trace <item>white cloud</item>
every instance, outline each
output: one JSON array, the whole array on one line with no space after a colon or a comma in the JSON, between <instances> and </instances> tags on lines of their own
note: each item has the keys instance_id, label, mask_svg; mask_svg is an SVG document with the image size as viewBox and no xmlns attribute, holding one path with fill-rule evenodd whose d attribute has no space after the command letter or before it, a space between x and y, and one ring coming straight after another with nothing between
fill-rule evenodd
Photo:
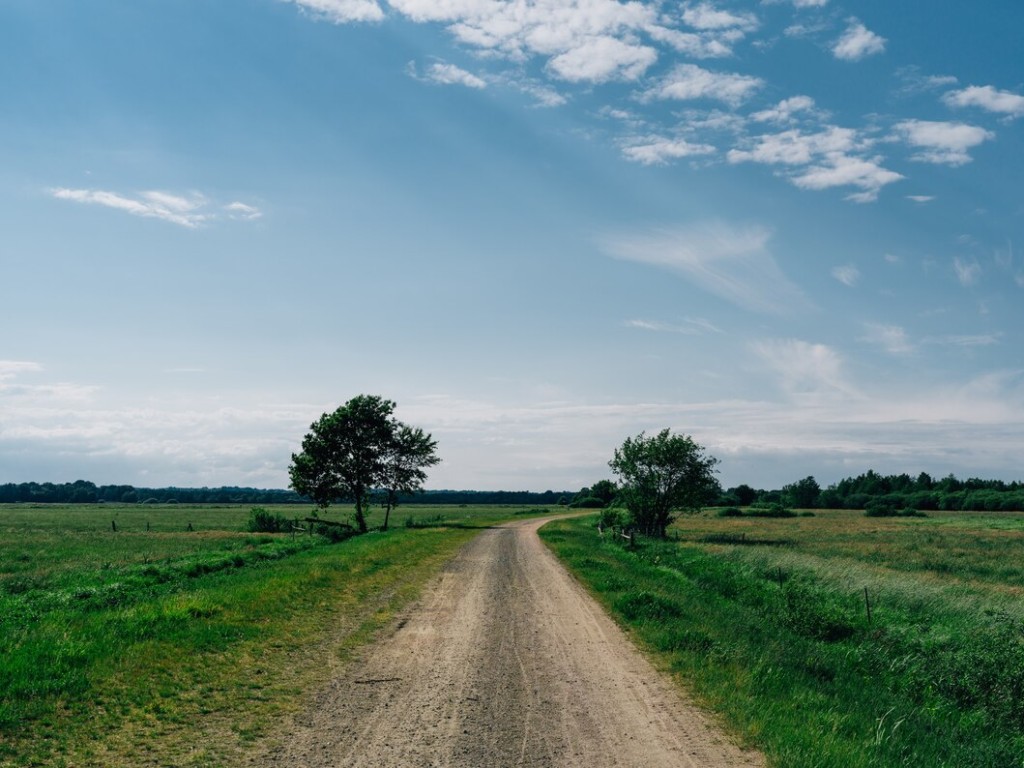
<instances>
[{"instance_id":1,"label":"white cloud","mask_svg":"<svg viewBox=\"0 0 1024 768\"><path fill-rule=\"evenodd\" d=\"M829 346L796 339L779 339L753 343L752 349L778 376L785 390L792 395L801 397L842 394L847 396L855 394L855 390L847 382L842 372L843 364L840 355Z\"/></svg>"},{"instance_id":2,"label":"white cloud","mask_svg":"<svg viewBox=\"0 0 1024 768\"><path fill-rule=\"evenodd\" d=\"M704 290L751 311L780 314L809 308L810 303L798 288L784 275L768 248L770 233L766 228L755 226L734 226L716 222L647 233L609 238L603 243L605 251L616 258L647 264L680 274Z\"/></svg>"},{"instance_id":3,"label":"white cloud","mask_svg":"<svg viewBox=\"0 0 1024 768\"><path fill-rule=\"evenodd\" d=\"M998 345L1001 341L1003 334L999 333L994 333L990 334L980 334L972 335L968 334L958 335L950 335L925 339L927 343L964 348L984 347Z\"/></svg>"},{"instance_id":4,"label":"white cloud","mask_svg":"<svg viewBox=\"0 0 1024 768\"><path fill-rule=\"evenodd\" d=\"M693 144L683 139L654 136L636 137L627 140L622 150L624 156L628 159L646 165L663 165L673 160L688 157L713 154L716 150L714 146L703 144Z\"/></svg>"},{"instance_id":5,"label":"white cloud","mask_svg":"<svg viewBox=\"0 0 1024 768\"><path fill-rule=\"evenodd\" d=\"M860 272L855 265L842 265L832 269L831 273L834 278L841 283L849 287L855 287L859 281L860 277Z\"/></svg>"},{"instance_id":6,"label":"white cloud","mask_svg":"<svg viewBox=\"0 0 1024 768\"><path fill-rule=\"evenodd\" d=\"M828 2L828 0L792 0L794 6L798 8L824 7Z\"/></svg>"},{"instance_id":7,"label":"white cloud","mask_svg":"<svg viewBox=\"0 0 1024 768\"><path fill-rule=\"evenodd\" d=\"M889 354L901 356L913 351L913 347L905 330L899 326L874 323L865 323L865 333L861 340L878 345L884 348Z\"/></svg>"},{"instance_id":8,"label":"white cloud","mask_svg":"<svg viewBox=\"0 0 1024 768\"><path fill-rule=\"evenodd\" d=\"M953 268L959 282L965 287L970 286L976 283L981 274L982 270L981 266L975 261L970 261L956 257L953 263Z\"/></svg>"},{"instance_id":9,"label":"white cloud","mask_svg":"<svg viewBox=\"0 0 1024 768\"><path fill-rule=\"evenodd\" d=\"M262 217L263 213L256 207L237 201L227 204L224 208L230 218L245 220L254 220Z\"/></svg>"},{"instance_id":10,"label":"white cloud","mask_svg":"<svg viewBox=\"0 0 1024 768\"><path fill-rule=\"evenodd\" d=\"M970 86L961 90L948 92L943 97L943 101L950 107L979 107L987 111L1006 115L1012 117L1018 117L1024 114L1024 96L1010 92L998 90L991 86Z\"/></svg>"},{"instance_id":11,"label":"white cloud","mask_svg":"<svg viewBox=\"0 0 1024 768\"><path fill-rule=\"evenodd\" d=\"M847 200L862 203L875 201L883 187L904 177L880 166L881 159L854 155L871 147L872 141L863 138L853 129L829 126L819 132L809 134L797 129L754 137L742 143L742 147L731 150L726 154L730 163L753 162L771 165L801 166L800 170L788 171L782 174L800 189L821 190L852 185L860 190L847 196Z\"/></svg>"},{"instance_id":12,"label":"white cloud","mask_svg":"<svg viewBox=\"0 0 1024 768\"><path fill-rule=\"evenodd\" d=\"M722 333L720 329L707 320L700 318L685 318L683 324L635 319L627 321L626 327L653 332L662 332L686 335L700 335L707 332Z\"/></svg>"},{"instance_id":13,"label":"white cloud","mask_svg":"<svg viewBox=\"0 0 1024 768\"><path fill-rule=\"evenodd\" d=\"M815 103L813 99L807 96L800 95L783 100L771 108L754 113L750 116L752 120L758 122L791 123L795 121L797 113L804 113L815 112Z\"/></svg>"},{"instance_id":14,"label":"white cloud","mask_svg":"<svg viewBox=\"0 0 1024 768\"><path fill-rule=\"evenodd\" d=\"M643 100L659 99L664 100L689 100L706 98L721 101L736 107L765 84L760 78L739 74L713 72L691 64L682 64L677 66L654 87L643 93Z\"/></svg>"},{"instance_id":15,"label":"white cloud","mask_svg":"<svg viewBox=\"0 0 1024 768\"><path fill-rule=\"evenodd\" d=\"M627 43L613 37L599 36L584 41L569 50L554 57L548 63L549 70L561 79L572 82L586 81L599 83L614 80L636 80L658 59L656 50L647 46Z\"/></svg>"},{"instance_id":16,"label":"white cloud","mask_svg":"<svg viewBox=\"0 0 1024 768\"><path fill-rule=\"evenodd\" d=\"M569 99L552 87L542 84L531 82L522 82L515 86L522 92L534 98L537 107L552 108L562 106L568 103Z\"/></svg>"},{"instance_id":17,"label":"white cloud","mask_svg":"<svg viewBox=\"0 0 1024 768\"><path fill-rule=\"evenodd\" d=\"M884 52L886 39L868 30L862 23L855 19L850 19L846 31L836 42L832 50L835 57L842 60L851 61L858 61L868 56Z\"/></svg>"},{"instance_id":18,"label":"white cloud","mask_svg":"<svg viewBox=\"0 0 1024 768\"><path fill-rule=\"evenodd\" d=\"M906 198L914 202L921 204L927 203L937 199L933 196L923 195L907 195Z\"/></svg>"},{"instance_id":19,"label":"white cloud","mask_svg":"<svg viewBox=\"0 0 1024 768\"><path fill-rule=\"evenodd\" d=\"M693 58L705 59L729 57L733 54L732 44L735 40L733 35L718 35L711 33L700 33L686 32L657 25L652 25L646 29L652 40L668 45L677 52Z\"/></svg>"},{"instance_id":20,"label":"white cloud","mask_svg":"<svg viewBox=\"0 0 1024 768\"><path fill-rule=\"evenodd\" d=\"M42 371L43 369L39 363L26 361L22 361L0 360L0 387L5 380L11 379L23 373L33 373Z\"/></svg>"},{"instance_id":21,"label":"white cloud","mask_svg":"<svg viewBox=\"0 0 1024 768\"><path fill-rule=\"evenodd\" d=\"M791 177L792 182L801 189L818 190L847 186L854 186L862 191L848 195L847 199L853 202L864 203L875 201L883 187L905 178L900 174L881 167L879 158L863 158L841 155L829 158L827 163L815 166L798 175Z\"/></svg>"},{"instance_id":22,"label":"white cloud","mask_svg":"<svg viewBox=\"0 0 1024 768\"><path fill-rule=\"evenodd\" d=\"M968 150L984 142L995 138L995 134L983 128L962 123L915 120L908 120L896 124L894 127L897 133L908 145L922 149L911 158L923 162L956 166L972 162Z\"/></svg>"},{"instance_id":23,"label":"white cloud","mask_svg":"<svg viewBox=\"0 0 1024 768\"><path fill-rule=\"evenodd\" d=\"M384 17L384 13L375 0L290 0L297 5L316 16L337 24L355 22L368 22L381 21Z\"/></svg>"},{"instance_id":24,"label":"white cloud","mask_svg":"<svg viewBox=\"0 0 1024 768\"><path fill-rule=\"evenodd\" d=\"M193 229L209 217L199 211L205 204L205 199L198 195L188 198L157 191L142 192L137 198L127 197L118 193L101 190L58 188L51 191L54 198L88 204L94 204L123 211L136 216L156 218Z\"/></svg>"},{"instance_id":25,"label":"white cloud","mask_svg":"<svg viewBox=\"0 0 1024 768\"><path fill-rule=\"evenodd\" d=\"M423 78L431 82L444 85L460 85L475 89L484 89L487 84L483 79L455 65L444 62L434 62L427 69Z\"/></svg>"},{"instance_id":26,"label":"white cloud","mask_svg":"<svg viewBox=\"0 0 1024 768\"><path fill-rule=\"evenodd\" d=\"M757 28L758 24L757 17L750 13L736 14L717 8L709 2L702 2L696 5L690 5L685 8L683 14L683 21L695 29L705 31L737 28L746 31L751 31Z\"/></svg>"},{"instance_id":27,"label":"white cloud","mask_svg":"<svg viewBox=\"0 0 1024 768\"><path fill-rule=\"evenodd\" d=\"M57 188L48 191L54 198L85 204L98 205L142 217L158 219L193 229L206 222L216 219L220 214L208 212L216 209L201 193L193 192L186 196L160 191L144 191L133 197L105 190ZM236 201L221 207L225 214L230 219L253 220L259 218L263 214L256 208L241 202Z\"/></svg>"},{"instance_id":28,"label":"white cloud","mask_svg":"<svg viewBox=\"0 0 1024 768\"><path fill-rule=\"evenodd\" d=\"M733 149L728 152L727 156L730 163L753 162L768 164L803 165L811 163L816 157L845 153L862 148L864 144L859 138L855 130L831 126L820 132L809 134L796 129L754 137L752 142L748 142L750 149Z\"/></svg>"}]
</instances>

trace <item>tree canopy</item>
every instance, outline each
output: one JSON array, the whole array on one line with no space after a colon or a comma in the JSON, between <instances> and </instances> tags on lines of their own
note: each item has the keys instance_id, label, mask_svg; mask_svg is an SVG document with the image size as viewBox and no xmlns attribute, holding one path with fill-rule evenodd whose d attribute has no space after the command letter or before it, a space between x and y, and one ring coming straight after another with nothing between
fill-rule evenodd
<instances>
[{"instance_id":1,"label":"tree canopy","mask_svg":"<svg viewBox=\"0 0 1024 768\"><path fill-rule=\"evenodd\" d=\"M292 489L310 498L321 508L326 508L333 502L344 499L355 502L355 523L361 532L367 531L366 512L372 491L385 488L393 502L397 493L418 490L427 476L423 468L438 463L435 441L420 429L406 426L393 417L395 402L374 395L358 395L333 412L323 414L310 428L302 443L302 450L293 456L289 471Z\"/></svg>"},{"instance_id":2,"label":"tree canopy","mask_svg":"<svg viewBox=\"0 0 1024 768\"><path fill-rule=\"evenodd\" d=\"M635 437L627 438L608 464L621 481L619 496L629 511L635 525L646 535L663 537L676 511L697 512L721 490L714 475L717 459L705 453L705 449L687 435L672 435L668 428L655 435L648 437L643 432Z\"/></svg>"}]
</instances>

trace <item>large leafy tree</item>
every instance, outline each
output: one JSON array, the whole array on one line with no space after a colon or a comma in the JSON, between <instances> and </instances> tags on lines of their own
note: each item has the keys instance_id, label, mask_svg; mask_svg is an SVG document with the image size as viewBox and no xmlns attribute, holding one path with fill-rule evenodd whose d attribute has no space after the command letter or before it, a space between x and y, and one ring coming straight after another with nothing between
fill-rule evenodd
<instances>
[{"instance_id":1,"label":"large leafy tree","mask_svg":"<svg viewBox=\"0 0 1024 768\"><path fill-rule=\"evenodd\" d=\"M687 435L673 435L668 428L655 435L648 436L644 433L626 439L608 464L621 481L619 497L628 509L637 528L647 535L663 537L676 511L697 512L721 489L714 475L717 459L705 453L705 449Z\"/></svg>"},{"instance_id":2,"label":"large leafy tree","mask_svg":"<svg viewBox=\"0 0 1024 768\"><path fill-rule=\"evenodd\" d=\"M366 514L371 491L383 484L389 454L402 425L392 417L395 406L393 401L371 395L358 395L333 412L324 414L310 426L310 431L303 439L301 452L293 455L289 470L292 488L298 493L309 497L320 507L326 509L331 503L345 498L355 503L355 522L361 532L367 531Z\"/></svg>"},{"instance_id":3,"label":"large leafy tree","mask_svg":"<svg viewBox=\"0 0 1024 768\"><path fill-rule=\"evenodd\" d=\"M381 485L384 496L385 515L383 529L387 531L390 513L398 504L399 495L419 491L427 477L425 469L440 462L440 458L436 454L436 441L421 429L399 424L384 457L384 467Z\"/></svg>"}]
</instances>

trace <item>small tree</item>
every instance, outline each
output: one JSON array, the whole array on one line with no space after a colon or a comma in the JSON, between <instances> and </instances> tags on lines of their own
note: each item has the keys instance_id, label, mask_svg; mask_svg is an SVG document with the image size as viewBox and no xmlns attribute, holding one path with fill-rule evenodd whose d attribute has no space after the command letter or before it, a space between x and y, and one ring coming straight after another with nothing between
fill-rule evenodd
<instances>
[{"instance_id":1,"label":"small tree","mask_svg":"<svg viewBox=\"0 0 1024 768\"><path fill-rule=\"evenodd\" d=\"M310 426L310 431L303 439L301 452L293 455L289 471L292 488L298 493L309 497L323 510L333 502L345 498L355 502L355 521L360 532L367 531L365 515L370 491L383 481L386 459L399 424L391 417L396 403L378 396L359 395L331 413L326 413Z\"/></svg>"},{"instance_id":2,"label":"small tree","mask_svg":"<svg viewBox=\"0 0 1024 768\"><path fill-rule=\"evenodd\" d=\"M801 480L783 487L782 494L786 504L791 507L805 509L814 508L818 506L821 490L819 485L813 476L809 476Z\"/></svg>"},{"instance_id":3,"label":"small tree","mask_svg":"<svg viewBox=\"0 0 1024 768\"><path fill-rule=\"evenodd\" d=\"M705 449L687 435L673 435L666 429L649 438L642 432L637 437L627 438L608 465L621 480L619 496L629 510L636 526L647 535L664 537L674 511L697 512L719 491L719 485L714 475L717 459L705 454Z\"/></svg>"},{"instance_id":4,"label":"small tree","mask_svg":"<svg viewBox=\"0 0 1024 768\"><path fill-rule=\"evenodd\" d=\"M400 493L411 493L421 490L423 482L427 479L425 468L438 464L441 460L436 454L436 441L421 429L399 424L384 458L384 470L381 485L385 495L385 516L382 529L387 531L390 513L398 504L398 498Z\"/></svg>"}]
</instances>

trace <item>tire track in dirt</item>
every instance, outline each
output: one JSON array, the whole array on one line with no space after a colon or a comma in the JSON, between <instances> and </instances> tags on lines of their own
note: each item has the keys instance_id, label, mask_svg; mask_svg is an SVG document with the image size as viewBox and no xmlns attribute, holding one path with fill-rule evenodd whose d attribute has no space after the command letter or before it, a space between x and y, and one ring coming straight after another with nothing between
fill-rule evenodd
<instances>
[{"instance_id":1,"label":"tire track in dirt","mask_svg":"<svg viewBox=\"0 0 1024 768\"><path fill-rule=\"evenodd\" d=\"M405 617L394 635L369 649L318 695L311 708L295 725L287 741L255 762L259 765L316 768L343 766L383 768L475 768L517 766L556 768L609 768L613 766L727 768L765 765L759 754L737 748L642 657L618 628L541 543L536 532L546 520L528 520L486 530L466 546Z\"/></svg>"}]
</instances>

